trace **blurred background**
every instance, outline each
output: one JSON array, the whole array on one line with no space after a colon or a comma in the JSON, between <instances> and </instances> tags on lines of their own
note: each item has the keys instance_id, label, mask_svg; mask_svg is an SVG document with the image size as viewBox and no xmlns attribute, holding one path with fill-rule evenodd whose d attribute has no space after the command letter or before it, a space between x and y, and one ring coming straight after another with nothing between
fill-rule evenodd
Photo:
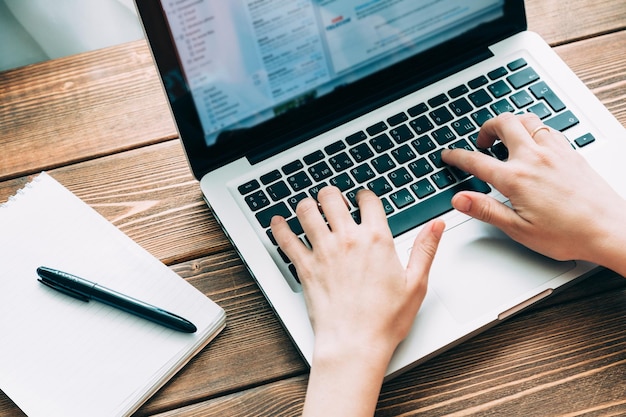
<instances>
[{"instance_id":1,"label":"blurred background","mask_svg":"<svg viewBox=\"0 0 626 417\"><path fill-rule=\"evenodd\" d=\"M134 6L133 0L0 0L0 71L91 50L97 49L139 39L144 37Z\"/></svg>"}]
</instances>

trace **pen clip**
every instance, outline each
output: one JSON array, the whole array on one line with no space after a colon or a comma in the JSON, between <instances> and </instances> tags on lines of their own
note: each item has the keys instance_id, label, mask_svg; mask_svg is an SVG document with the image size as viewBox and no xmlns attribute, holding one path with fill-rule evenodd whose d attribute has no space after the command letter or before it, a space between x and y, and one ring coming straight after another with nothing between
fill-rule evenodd
<instances>
[{"instance_id":1,"label":"pen clip","mask_svg":"<svg viewBox=\"0 0 626 417\"><path fill-rule=\"evenodd\" d=\"M89 298L82 294L76 291L58 284L46 280L39 277L38 281L47 286L53 289L63 293L77 299L85 302L89 302Z\"/></svg>"}]
</instances>

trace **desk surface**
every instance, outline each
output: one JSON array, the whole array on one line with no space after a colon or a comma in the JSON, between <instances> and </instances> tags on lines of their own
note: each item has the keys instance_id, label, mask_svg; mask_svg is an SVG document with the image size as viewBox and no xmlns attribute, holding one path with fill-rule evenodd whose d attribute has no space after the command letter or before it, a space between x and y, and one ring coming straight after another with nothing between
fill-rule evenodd
<instances>
[{"instance_id":1,"label":"desk surface","mask_svg":"<svg viewBox=\"0 0 626 417\"><path fill-rule=\"evenodd\" d=\"M221 305L228 314L228 328L140 409L137 415L297 415L302 407L308 372L268 305L202 199L197 182L191 176L145 41L140 41L0 73L0 203L44 169L196 287ZM516 317L464 343L384 385L376 415L387 416L403 414L431 416L448 415L626 415L626 280L606 270ZM621 122L626 125L626 5L623 0L573 0L565 2L527 1L529 28L541 34ZM0 416L23 414L0 390Z\"/></svg>"}]
</instances>

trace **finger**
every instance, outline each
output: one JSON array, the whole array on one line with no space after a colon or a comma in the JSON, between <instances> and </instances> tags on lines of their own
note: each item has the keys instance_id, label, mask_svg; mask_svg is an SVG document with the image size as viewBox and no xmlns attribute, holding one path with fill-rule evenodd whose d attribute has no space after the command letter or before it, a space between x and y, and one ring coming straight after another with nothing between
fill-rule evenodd
<instances>
[{"instance_id":1,"label":"finger","mask_svg":"<svg viewBox=\"0 0 626 417\"><path fill-rule=\"evenodd\" d=\"M374 225L383 224L387 225L386 221L382 222L386 217L385 212L380 199L376 195L376 194L369 190L363 189L357 193L356 199L361 215L361 224Z\"/></svg>"},{"instance_id":2,"label":"finger","mask_svg":"<svg viewBox=\"0 0 626 417\"><path fill-rule=\"evenodd\" d=\"M542 123L541 119L537 116L533 114L526 114L520 117L520 119L534 141L539 144L544 146L555 147L559 149L566 147L571 147L569 142L563 134Z\"/></svg>"},{"instance_id":3,"label":"finger","mask_svg":"<svg viewBox=\"0 0 626 417\"><path fill-rule=\"evenodd\" d=\"M517 148L528 145L532 140L528 131L517 116L511 113L504 113L494 118L489 120L483 124L476 140L477 145L481 148L487 148L491 146L497 138L504 143L512 154Z\"/></svg>"},{"instance_id":4,"label":"finger","mask_svg":"<svg viewBox=\"0 0 626 417\"><path fill-rule=\"evenodd\" d=\"M499 189L506 186L501 180L507 176L502 174L507 168L505 163L495 158L476 151L470 151L463 149L444 149L441 154L442 159L445 163L456 167L475 176Z\"/></svg>"},{"instance_id":5,"label":"finger","mask_svg":"<svg viewBox=\"0 0 626 417\"><path fill-rule=\"evenodd\" d=\"M309 250L293 232L284 218L280 216L274 216L270 223L271 229L275 239L279 246L292 262L299 263L302 258L308 254Z\"/></svg>"},{"instance_id":6,"label":"finger","mask_svg":"<svg viewBox=\"0 0 626 417\"><path fill-rule=\"evenodd\" d=\"M417 236L413 244L406 269L407 276L412 287L412 290L416 292L416 296L423 298L426 293L429 272L445 227L445 223L440 220L434 220L426 224Z\"/></svg>"},{"instance_id":7,"label":"finger","mask_svg":"<svg viewBox=\"0 0 626 417\"><path fill-rule=\"evenodd\" d=\"M321 208L331 229L332 230L337 231L346 225L354 224L354 221L351 216L345 199L339 190L339 189L333 186L327 186L322 188L318 194L317 198L321 206Z\"/></svg>"},{"instance_id":8,"label":"finger","mask_svg":"<svg viewBox=\"0 0 626 417\"><path fill-rule=\"evenodd\" d=\"M304 231L312 245L315 241L319 241L319 239L324 239L326 234L330 232L329 231L325 221L319 209L318 203L312 198L308 197L300 201L296 207L296 215Z\"/></svg>"},{"instance_id":9,"label":"finger","mask_svg":"<svg viewBox=\"0 0 626 417\"><path fill-rule=\"evenodd\" d=\"M459 211L477 219L498 227L506 233L510 235L517 229L518 231L524 222L525 222L513 209L489 196L481 193L465 191L457 193L452 199L452 206Z\"/></svg>"}]
</instances>

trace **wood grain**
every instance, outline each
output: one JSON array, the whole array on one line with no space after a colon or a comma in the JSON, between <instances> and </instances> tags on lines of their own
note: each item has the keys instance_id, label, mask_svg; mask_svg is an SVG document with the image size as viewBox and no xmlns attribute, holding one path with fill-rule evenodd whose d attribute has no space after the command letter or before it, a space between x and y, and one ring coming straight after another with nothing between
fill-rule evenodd
<instances>
[{"instance_id":1,"label":"wood grain","mask_svg":"<svg viewBox=\"0 0 626 417\"><path fill-rule=\"evenodd\" d=\"M154 65L144 40L50 61L0 73L0 141L3 150L0 154L0 179L10 178L122 151L176 137L176 131L160 86Z\"/></svg>"}]
</instances>

